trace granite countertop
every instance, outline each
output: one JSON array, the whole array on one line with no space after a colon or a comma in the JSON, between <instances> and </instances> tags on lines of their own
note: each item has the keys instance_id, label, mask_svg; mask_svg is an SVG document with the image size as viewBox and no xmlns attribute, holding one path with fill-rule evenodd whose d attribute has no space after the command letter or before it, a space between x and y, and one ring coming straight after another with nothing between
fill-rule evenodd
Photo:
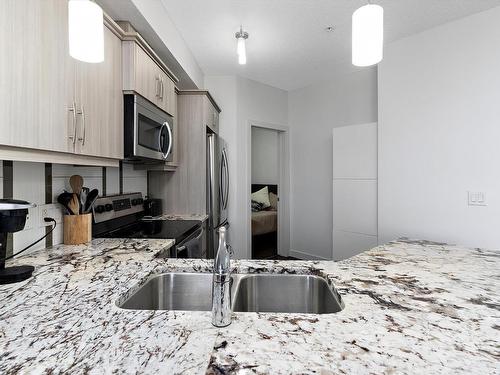
<instances>
[{"instance_id":1,"label":"granite countertop","mask_svg":"<svg viewBox=\"0 0 500 375\"><path fill-rule=\"evenodd\" d=\"M310 273L322 276L334 284L342 296L346 308L339 313L326 315L257 313L235 313L231 326L220 329L210 326L210 312L138 311L119 309L115 302L143 283L151 274L175 270L205 272L211 270L211 261L202 260L159 259L156 255L173 244L167 240L126 240L103 239L79 246L58 246L18 258L9 264L31 264L37 266L33 278L21 283L0 286L0 373L114 373L213 374L237 373L277 374L398 373L476 373L480 374L499 373L500 289L500 253L421 241L402 240L375 248L360 255L341 262L315 261L233 261L234 272Z\"/></svg>"}]
</instances>

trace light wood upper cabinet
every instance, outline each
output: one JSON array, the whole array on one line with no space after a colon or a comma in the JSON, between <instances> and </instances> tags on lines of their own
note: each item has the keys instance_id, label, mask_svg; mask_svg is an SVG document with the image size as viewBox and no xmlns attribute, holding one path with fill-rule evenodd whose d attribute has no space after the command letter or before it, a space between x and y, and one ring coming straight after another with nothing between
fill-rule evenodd
<instances>
[{"instance_id":1,"label":"light wood upper cabinet","mask_svg":"<svg viewBox=\"0 0 500 375\"><path fill-rule=\"evenodd\" d=\"M176 110L175 99L175 85L173 81L169 76L157 63L150 54L148 54L135 40L125 40L122 45L123 51L123 87L124 91L136 92L174 117Z\"/></svg>"},{"instance_id":2,"label":"light wood upper cabinet","mask_svg":"<svg viewBox=\"0 0 500 375\"><path fill-rule=\"evenodd\" d=\"M160 70L159 74L160 82L160 95L158 96L157 105L165 111L173 116L176 116L175 90L175 86L173 81L162 71Z\"/></svg>"},{"instance_id":3,"label":"light wood upper cabinet","mask_svg":"<svg viewBox=\"0 0 500 375\"><path fill-rule=\"evenodd\" d=\"M64 0L0 0L0 43L4 52L0 56L0 147L10 146L22 149L30 149L34 152L46 151L70 154L67 160L76 159L75 154L89 157L123 159L123 111L121 30L105 15L105 58L103 63L91 64L75 60L69 54L68 27L68 3ZM81 163L94 162L95 159L84 158ZM51 155L44 153L42 157L55 161ZM27 150L20 151L25 159Z\"/></svg>"},{"instance_id":4,"label":"light wood upper cabinet","mask_svg":"<svg viewBox=\"0 0 500 375\"><path fill-rule=\"evenodd\" d=\"M203 96L203 121L205 125L210 128L213 132L218 133L219 129L219 109L215 107L213 103L208 96Z\"/></svg>"},{"instance_id":5,"label":"light wood upper cabinet","mask_svg":"<svg viewBox=\"0 0 500 375\"><path fill-rule=\"evenodd\" d=\"M71 152L73 142L68 138L74 131L73 113L69 111L74 97L74 72L75 64L68 51L67 12L67 2L59 0L34 1L30 0L1 0L0 5L0 43L3 52L0 56L0 145L13 146L64 152Z\"/></svg>"},{"instance_id":6,"label":"light wood upper cabinet","mask_svg":"<svg viewBox=\"0 0 500 375\"><path fill-rule=\"evenodd\" d=\"M104 30L105 54L104 62L96 64L78 62L76 69L76 91L77 115L77 138L75 144L75 152L79 154L123 159L123 103L122 80L122 61L121 40L105 26Z\"/></svg>"}]
</instances>

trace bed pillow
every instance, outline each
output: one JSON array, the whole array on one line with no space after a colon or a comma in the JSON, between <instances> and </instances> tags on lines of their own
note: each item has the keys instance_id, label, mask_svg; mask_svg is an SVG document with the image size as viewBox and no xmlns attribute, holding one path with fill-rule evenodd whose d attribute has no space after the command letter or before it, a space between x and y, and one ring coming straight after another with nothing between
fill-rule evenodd
<instances>
[{"instance_id":1,"label":"bed pillow","mask_svg":"<svg viewBox=\"0 0 500 375\"><path fill-rule=\"evenodd\" d=\"M251 204L251 208L252 212L258 212L263 210L263 204L259 202L254 201L252 200Z\"/></svg>"},{"instance_id":2,"label":"bed pillow","mask_svg":"<svg viewBox=\"0 0 500 375\"><path fill-rule=\"evenodd\" d=\"M278 196L272 192L269 193L270 208L273 210L277 210L278 208Z\"/></svg>"},{"instance_id":3,"label":"bed pillow","mask_svg":"<svg viewBox=\"0 0 500 375\"><path fill-rule=\"evenodd\" d=\"M263 204L263 209L270 207L269 195L268 188L266 185L265 187L251 194L251 200Z\"/></svg>"}]
</instances>

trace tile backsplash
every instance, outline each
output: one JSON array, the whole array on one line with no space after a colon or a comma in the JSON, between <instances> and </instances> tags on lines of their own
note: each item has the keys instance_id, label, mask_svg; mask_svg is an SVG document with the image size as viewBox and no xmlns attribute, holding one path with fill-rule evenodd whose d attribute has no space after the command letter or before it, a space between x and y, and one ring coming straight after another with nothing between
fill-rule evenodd
<instances>
[{"instance_id":1,"label":"tile backsplash","mask_svg":"<svg viewBox=\"0 0 500 375\"><path fill-rule=\"evenodd\" d=\"M45 215L53 217L58 221L56 229L47 240L43 240L27 252L42 248L48 245L62 243L63 234L61 218L62 210L57 201L57 196L64 190L71 191L69 184L69 176L76 174L81 175L84 179L84 185L92 189L97 188L100 195L110 195L122 192L141 192L145 197L148 188L147 177L147 172L134 170L132 165L123 163L120 168L102 167L92 167L56 164L9 161L2 161L0 171L0 197L26 200L38 205L30 211L24 230L13 234L11 243L8 247L8 254L12 251L17 252L41 237L46 233L46 227L43 221Z\"/></svg>"}]
</instances>

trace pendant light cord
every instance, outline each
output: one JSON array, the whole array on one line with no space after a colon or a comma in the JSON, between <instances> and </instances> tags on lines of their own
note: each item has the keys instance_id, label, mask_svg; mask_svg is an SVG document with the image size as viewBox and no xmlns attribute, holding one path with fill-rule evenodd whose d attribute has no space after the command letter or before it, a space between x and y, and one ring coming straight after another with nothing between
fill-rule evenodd
<instances>
[{"instance_id":1,"label":"pendant light cord","mask_svg":"<svg viewBox=\"0 0 500 375\"><path fill-rule=\"evenodd\" d=\"M10 259L24 252L32 247L44 239L50 234L53 232L57 225L56 220L52 218L48 217L45 217L44 220L46 222L51 222L53 223L53 227L42 237L26 247L22 250L16 253L6 257L2 259L0 259L0 261L5 261Z\"/></svg>"}]
</instances>

